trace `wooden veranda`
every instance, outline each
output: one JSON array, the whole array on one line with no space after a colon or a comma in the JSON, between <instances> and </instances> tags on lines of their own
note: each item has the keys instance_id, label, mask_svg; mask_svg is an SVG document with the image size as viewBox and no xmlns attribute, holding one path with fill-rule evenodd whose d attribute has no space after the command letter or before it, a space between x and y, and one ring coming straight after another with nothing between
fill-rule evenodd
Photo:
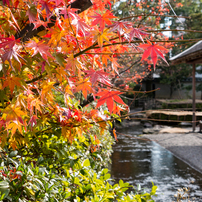
<instances>
[{"instance_id":1,"label":"wooden veranda","mask_svg":"<svg viewBox=\"0 0 202 202\"><path fill-rule=\"evenodd\" d=\"M195 74L196 64L201 64L202 62L202 41L200 41L195 44L181 53L171 58L170 57L170 62L171 60L172 64L179 64L181 63L192 64L193 68L192 69L192 93L193 91L192 97L192 101L193 113L192 120L193 132L195 131L196 123L196 110L195 97L196 87Z\"/></svg>"}]
</instances>

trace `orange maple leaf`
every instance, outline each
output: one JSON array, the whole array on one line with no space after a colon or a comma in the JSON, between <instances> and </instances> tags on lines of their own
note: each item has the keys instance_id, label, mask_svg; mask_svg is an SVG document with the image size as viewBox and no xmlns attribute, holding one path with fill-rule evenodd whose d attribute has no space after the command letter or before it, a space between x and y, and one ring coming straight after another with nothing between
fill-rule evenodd
<instances>
[{"instance_id":1,"label":"orange maple leaf","mask_svg":"<svg viewBox=\"0 0 202 202\"><path fill-rule=\"evenodd\" d=\"M115 138L117 142L118 140L117 141L116 129L114 127L113 132L114 138Z\"/></svg>"},{"instance_id":2,"label":"orange maple leaf","mask_svg":"<svg viewBox=\"0 0 202 202\"><path fill-rule=\"evenodd\" d=\"M7 77L5 81L4 80L3 88L8 87L10 88L11 94L13 94L13 89L14 91L15 86L17 86L21 87L22 85L20 83L21 78L13 76L11 77Z\"/></svg>"},{"instance_id":3,"label":"orange maple leaf","mask_svg":"<svg viewBox=\"0 0 202 202\"><path fill-rule=\"evenodd\" d=\"M88 78L84 80L82 80L76 83L76 92L81 91L82 91L82 92L84 96L86 100L87 98L88 93L92 93L93 91L91 81L90 83Z\"/></svg>"},{"instance_id":4,"label":"orange maple leaf","mask_svg":"<svg viewBox=\"0 0 202 202\"><path fill-rule=\"evenodd\" d=\"M26 112L22 111L19 107L15 107L15 105L8 105L3 111L2 119L5 120L6 125L6 129L11 131L12 136L16 131L18 129L19 132L22 133L22 126L26 126L26 122L23 121L23 117L27 116Z\"/></svg>"}]
</instances>

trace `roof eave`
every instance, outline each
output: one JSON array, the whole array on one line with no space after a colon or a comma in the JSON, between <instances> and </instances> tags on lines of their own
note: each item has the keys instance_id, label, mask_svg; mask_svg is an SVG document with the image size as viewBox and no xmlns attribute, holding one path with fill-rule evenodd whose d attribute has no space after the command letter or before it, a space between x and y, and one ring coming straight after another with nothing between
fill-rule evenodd
<instances>
[{"instance_id":1,"label":"roof eave","mask_svg":"<svg viewBox=\"0 0 202 202\"><path fill-rule=\"evenodd\" d=\"M202 41L198 41L198 42L189 48L179 54L175 56L170 58L170 61L173 63L171 64L187 63L197 63L199 59L200 61L202 57ZM200 62L201 64L201 61Z\"/></svg>"},{"instance_id":2,"label":"roof eave","mask_svg":"<svg viewBox=\"0 0 202 202\"><path fill-rule=\"evenodd\" d=\"M189 64L196 63L202 63L202 50L198 51L197 51L182 57L175 57L177 56L170 58L171 63L173 64L186 63L191 63Z\"/></svg>"}]
</instances>

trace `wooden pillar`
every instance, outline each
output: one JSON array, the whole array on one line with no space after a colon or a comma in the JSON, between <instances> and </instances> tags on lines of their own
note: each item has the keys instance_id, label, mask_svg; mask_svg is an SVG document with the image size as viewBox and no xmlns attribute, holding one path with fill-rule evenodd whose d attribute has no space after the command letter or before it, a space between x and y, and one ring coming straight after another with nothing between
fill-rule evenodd
<instances>
[{"instance_id":1,"label":"wooden pillar","mask_svg":"<svg viewBox=\"0 0 202 202\"><path fill-rule=\"evenodd\" d=\"M193 115L192 122L193 132L195 132L196 122L195 109L196 111L195 96L195 88L196 84L195 79L195 63L193 64L192 77L192 94L193 92L192 97L192 101Z\"/></svg>"}]
</instances>

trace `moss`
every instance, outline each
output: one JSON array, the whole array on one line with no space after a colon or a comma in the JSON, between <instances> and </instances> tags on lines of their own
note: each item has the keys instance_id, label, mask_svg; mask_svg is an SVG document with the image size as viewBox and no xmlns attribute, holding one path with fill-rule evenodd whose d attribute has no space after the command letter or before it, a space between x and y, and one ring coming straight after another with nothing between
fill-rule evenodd
<instances>
[{"instance_id":1,"label":"moss","mask_svg":"<svg viewBox=\"0 0 202 202\"><path fill-rule=\"evenodd\" d=\"M188 104L188 108L192 108L192 104Z\"/></svg>"},{"instance_id":2,"label":"moss","mask_svg":"<svg viewBox=\"0 0 202 202\"><path fill-rule=\"evenodd\" d=\"M177 120L178 118L178 116L176 115L170 115L170 120Z\"/></svg>"},{"instance_id":3,"label":"moss","mask_svg":"<svg viewBox=\"0 0 202 202\"><path fill-rule=\"evenodd\" d=\"M164 120L168 120L169 116L165 114L161 114L161 119Z\"/></svg>"},{"instance_id":4,"label":"moss","mask_svg":"<svg viewBox=\"0 0 202 202\"><path fill-rule=\"evenodd\" d=\"M202 116L196 116L196 119L197 121L202 120Z\"/></svg>"},{"instance_id":5,"label":"moss","mask_svg":"<svg viewBox=\"0 0 202 202\"><path fill-rule=\"evenodd\" d=\"M179 116L179 121L184 121L185 117L184 119L184 116Z\"/></svg>"},{"instance_id":6,"label":"moss","mask_svg":"<svg viewBox=\"0 0 202 202\"><path fill-rule=\"evenodd\" d=\"M199 104L196 104L196 108L201 108L202 110L202 104L201 103L197 103Z\"/></svg>"},{"instance_id":7,"label":"moss","mask_svg":"<svg viewBox=\"0 0 202 202\"><path fill-rule=\"evenodd\" d=\"M185 119L185 121L192 121L192 115L187 115Z\"/></svg>"}]
</instances>

